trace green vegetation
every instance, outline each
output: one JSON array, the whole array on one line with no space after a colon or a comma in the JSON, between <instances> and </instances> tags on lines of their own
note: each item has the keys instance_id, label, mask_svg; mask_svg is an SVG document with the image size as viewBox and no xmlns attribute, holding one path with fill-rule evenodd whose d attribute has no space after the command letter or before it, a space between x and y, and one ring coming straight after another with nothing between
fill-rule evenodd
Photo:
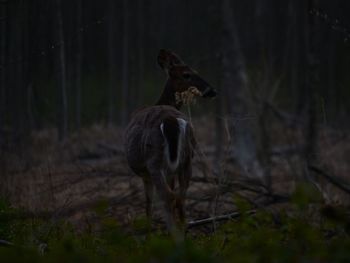
<instances>
[{"instance_id":1,"label":"green vegetation","mask_svg":"<svg viewBox=\"0 0 350 263\"><path fill-rule=\"evenodd\" d=\"M346 210L342 208L321 205L315 195L311 195L307 187L299 187L292 198L293 202L282 209L260 209L253 216L243 212L252 208L241 199L237 200L242 216L219 226L214 233L198 229L187 234L185 241L175 241L160 231L151 231L149 225L145 219L139 218L127 227L119 225L114 218L109 217L106 213L106 205L102 202L96 208L94 212L102 218L98 223L98 227L93 230L78 231L70 224L64 221L54 220L24 219L20 215L21 211L13 209L5 202L0 202L0 238L11 241L14 245L0 247L0 254L1 262L149 262L302 262L348 262L350 258L350 241L349 234L350 226Z\"/></svg>"}]
</instances>

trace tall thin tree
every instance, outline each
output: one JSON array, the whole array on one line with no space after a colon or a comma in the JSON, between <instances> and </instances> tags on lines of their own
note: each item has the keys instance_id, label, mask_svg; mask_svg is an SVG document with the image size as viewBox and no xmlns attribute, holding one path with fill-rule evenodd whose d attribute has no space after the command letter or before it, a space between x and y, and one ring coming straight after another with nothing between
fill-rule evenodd
<instances>
[{"instance_id":1,"label":"tall thin tree","mask_svg":"<svg viewBox=\"0 0 350 263\"><path fill-rule=\"evenodd\" d=\"M67 134L68 128L68 114L67 95L66 70L65 47L65 43L63 23L62 14L62 7L61 0L55 0L54 5L55 25L56 38L58 45L58 49L56 57L56 69L55 71L57 87L57 120L58 135L60 140L65 138Z\"/></svg>"},{"instance_id":2,"label":"tall thin tree","mask_svg":"<svg viewBox=\"0 0 350 263\"><path fill-rule=\"evenodd\" d=\"M222 87L226 87L228 111L230 115L229 123L233 140L232 151L234 159L236 160L243 175L257 178L264 179L264 173L257 156L257 148L253 132L257 125L257 117L253 107L251 95L249 91L248 82L246 71L246 64L233 14L232 3L228 0L223 0L221 3L222 24L223 28L222 37Z\"/></svg>"},{"instance_id":3,"label":"tall thin tree","mask_svg":"<svg viewBox=\"0 0 350 263\"><path fill-rule=\"evenodd\" d=\"M83 55L83 1L81 0L77 0L77 5L76 28L77 39L76 62L76 66L75 87L76 91L75 114L76 128L80 130L81 124L81 115L82 107L81 103L82 91L82 69L83 61L82 63Z\"/></svg>"},{"instance_id":4,"label":"tall thin tree","mask_svg":"<svg viewBox=\"0 0 350 263\"><path fill-rule=\"evenodd\" d=\"M306 87L307 111L308 125L306 126L305 137L305 157L306 161L309 165L317 162L317 146L318 130L316 126L317 124L317 118L316 107L317 103L316 98L316 92L320 82L319 67L320 69L320 48L321 44L319 23L316 17L309 15L310 10L312 10L318 6L318 0L308 0L306 12L305 16L306 15L308 23L308 29L307 50L308 54L307 58L307 83Z\"/></svg>"},{"instance_id":5,"label":"tall thin tree","mask_svg":"<svg viewBox=\"0 0 350 263\"><path fill-rule=\"evenodd\" d=\"M0 132L4 127L5 123L6 95L6 71L5 73L6 67L6 58L7 54L6 50L7 46L7 17L6 19L7 13L7 1L3 1L2 3L1 1L1 11L0 18L1 16L0 25L1 34L0 59ZM1 137L0 138L0 143L1 141ZM1 132L0 135L1 136Z\"/></svg>"},{"instance_id":6,"label":"tall thin tree","mask_svg":"<svg viewBox=\"0 0 350 263\"><path fill-rule=\"evenodd\" d=\"M137 78L137 84L135 88L135 105L133 106L139 106L141 88L144 81L144 60L145 60L144 56L145 42L144 44L145 24L145 18L144 14L145 10L144 6L145 4L143 0L138 0L138 4L137 11L138 9L137 24L138 35L137 48L138 61L137 64L138 71Z\"/></svg>"},{"instance_id":7,"label":"tall thin tree","mask_svg":"<svg viewBox=\"0 0 350 263\"><path fill-rule=\"evenodd\" d=\"M126 124L128 117L130 108L129 103L129 93L130 95L129 86L129 30L129 15L128 0L123 0L123 19L122 42L122 101L121 118L122 124Z\"/></svg>"},{"instance_id":8,"label":"tall thin tree","mask_svg":"<svg viewBox=\"0 0 350 263\"><path fill-rule=\"evenodd\" d=\"M117 104L116 106L117 97L116 99L117 79L117 61L116 52L117 48L116 33L116 2L113 0L109 0L109 8L108 12L109 22L108 27L109 25L108 32L108 54L109 74L108 97L108 125L115 123L116 119L115 115Z\"/></svg>"}]
</instances>

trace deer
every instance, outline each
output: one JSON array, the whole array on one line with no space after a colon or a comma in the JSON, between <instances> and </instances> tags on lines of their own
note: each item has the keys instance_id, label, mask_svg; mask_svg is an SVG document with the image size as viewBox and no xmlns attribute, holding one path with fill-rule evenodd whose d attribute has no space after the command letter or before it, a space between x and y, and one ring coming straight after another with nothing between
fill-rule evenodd
<instances>
[{"instance_id":1,"label":"deer","mask_svg":"<svg viewBox=\"0 0 350 263\"><path fill-rule=\"evenodd\" d=\"M180 110L183 105L191 103L196 97L211 98L215 97L217 93L199 74L184 63L177 54L169 50L161 49L158 54L157 61L159 65L165 72L168 78L160 98L153 106L144 107L134 112L125 131L125 151L128 164L132 171L142 178L145 192L146 204L146 215L150 223L152 219L152 205L154 190L155 190L164 206L166 226L169 232L173 231L178 225L176 219L178 217L180 225L185 226L185 202L186 194L192 174L192 160L196 146L196 142L192 125L187 118Z\"/></svg>"}]
</instances>

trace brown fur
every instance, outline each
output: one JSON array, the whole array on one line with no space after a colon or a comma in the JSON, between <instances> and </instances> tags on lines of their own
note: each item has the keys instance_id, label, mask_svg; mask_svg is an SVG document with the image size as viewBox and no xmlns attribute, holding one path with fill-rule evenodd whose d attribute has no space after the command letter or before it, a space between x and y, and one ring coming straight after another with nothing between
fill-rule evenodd
<instances>
[{"instance_id":1,"label":"brown fur","mask_svg":"<svg viewBox=\"0 0 350 263\"><path fill-rule=\"evenodd\" d=\"M192 173L192 162L193 154L196 144L192 127L183 113L177 110L188 101L182 96L176 100L176 93L184 94L192 100L193 96L212 97L216 95L215 90L211 88L209 84L199 77L197 73L184 64L182 60L172 52L165 50L160 50L158 57L158 63L165 71L169 77L162 94L155 106L145 107L135 112L125 132L125 147L127 159L130 167L135 173L143 178L146 196L146 212L148 217L151 217L153 190L155 188L164 205L168 230L174 230L175 222L175 209L177 209L180 220L183 224L185 221L185 212L184 205L186 193ZM187 122L184 134L179 137L181 133L177 118L185 120ZM178 162L170 163L169 159L174 159L175 151ZM179 152L177 152L177 144L181 138L181 142ZM167 158L166 143L168 143L169 151L169 158ZM163 134L160 127L163 122ZM175 192L175 183L179 186Z\"/></svg>"},{"instance_id":2,"label":"brown fur","mask_svg":"<svg viewBox=\"0 0 350 263\"><path fill-rule=\"evenodd\" d=\"M169 230L173 229L175 222L175 208L177 208L179 217L183 224L185 217L184 203L186 190L187 190L192 172L191 161L196 143L191 125L188 123L182 148L179 158L179 163L175 171L171 171L164 154L165 140L160 128L162 122L178 118L187 119L181 112L170 106L162 105L148 107L136 112L126 129L126 136L125 140L126 154L129 165L132 170L143 178L146 195L146 214L151 217L153 190L154 186L160 197L164 202L167 219L166 217L167 225ZM179 186L179 190L176 194L174 191L176 182ZM173 175L177 173L177 178Z\"/></svg>"},{"instance_id":3,"label":"brown fur","mask_svg":"<svg viewBox=\"0 0 350 263\"><path fill-rule=\"evenodd\" d=\"M172 118L180 118L187 120L185 115L173 107L164 105L160 105L158 106L152 106L144 108L134 113L133 117L126 129L126 152L129 165L132 170L137 174L147 172L147 163L149 155L156 152L162 155L162 157L158 159L159 163L158 166L166 168L163 156L164 149L164 138L161 133L160 126L163 121ZM195 141L191 125L187 126L189 137L187 141L191 143L184 148L188 151L184 156L188 156L193 154L193 150L195 145Z\"/></svg>"}]
</instances>

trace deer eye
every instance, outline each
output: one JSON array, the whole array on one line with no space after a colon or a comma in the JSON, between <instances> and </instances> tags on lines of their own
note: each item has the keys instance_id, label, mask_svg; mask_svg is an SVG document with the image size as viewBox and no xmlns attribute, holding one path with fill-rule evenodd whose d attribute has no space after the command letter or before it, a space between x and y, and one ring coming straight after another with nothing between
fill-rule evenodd
<instances>
[{"instance_id":1,"label":"deer eye","mask_svg":"<svg viewBox=\"0 0 350 263\"><path fill-rule=\"evenodd\" d=\"M183 77L185 80L189 80L191 78L191 74L189 73L183 73Z\"/></svg>"}]
</instances>

